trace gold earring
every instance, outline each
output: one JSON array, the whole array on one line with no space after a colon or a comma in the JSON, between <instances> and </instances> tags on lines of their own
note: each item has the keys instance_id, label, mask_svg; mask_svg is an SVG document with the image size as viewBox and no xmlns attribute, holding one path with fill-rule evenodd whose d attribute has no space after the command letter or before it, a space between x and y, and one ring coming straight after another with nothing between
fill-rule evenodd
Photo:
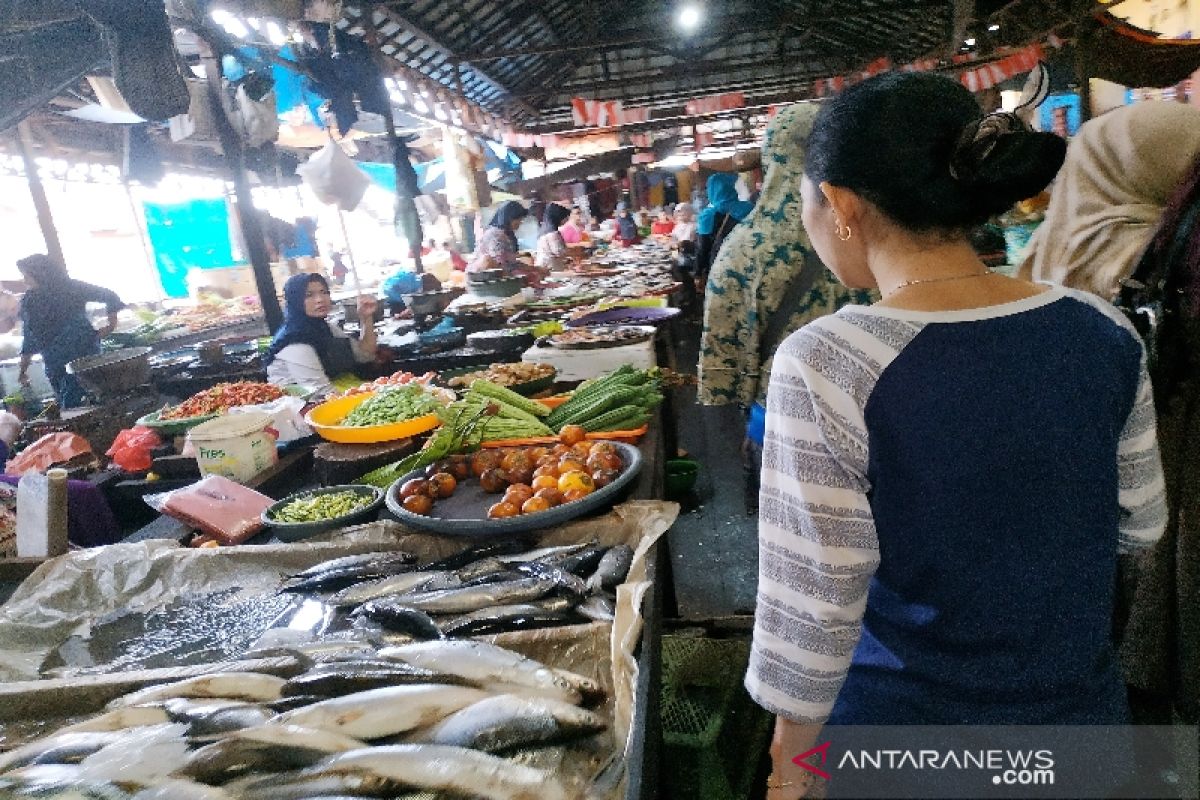
<instances>
[{"instance_id":1,"label":"gold earring","mask_svg":"<svg viewBox=\"0 0 1200 800\"><path fill-rule=\"evenodd\" d=\"M837 237L840 241L845 242L850 240L852 236L852 230L850 226L844 226L838 221L836 232Z\"/></svg>"}]
</instances>

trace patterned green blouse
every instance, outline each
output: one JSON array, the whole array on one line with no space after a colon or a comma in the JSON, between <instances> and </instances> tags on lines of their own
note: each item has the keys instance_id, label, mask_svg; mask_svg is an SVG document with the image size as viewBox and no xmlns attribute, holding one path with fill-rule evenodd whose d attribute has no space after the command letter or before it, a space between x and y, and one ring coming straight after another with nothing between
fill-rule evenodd
<instances>
[{"instance_id":1,"label":"patterned green blouse","mask_svg":"<svg viewBox=\"0 0 1200 800\"><path fill-rule=\"evenodd\" d=\"M802 226L800 184L804 161L804 145L817 111L817 105L803 102L781 109L767 128L762 160L766 173L760 198L750 216L728 235L712 267L708 281L698 371L698 400L704 405L749 404L764 401L774 350L785 337L809 322L848 304L869 304L878 299L874 292L847 289L826 269L793 310L777 341L763 342L772 318L786 297L788 284L800 273L811 244Z\"/></svg>"}]
</instances>

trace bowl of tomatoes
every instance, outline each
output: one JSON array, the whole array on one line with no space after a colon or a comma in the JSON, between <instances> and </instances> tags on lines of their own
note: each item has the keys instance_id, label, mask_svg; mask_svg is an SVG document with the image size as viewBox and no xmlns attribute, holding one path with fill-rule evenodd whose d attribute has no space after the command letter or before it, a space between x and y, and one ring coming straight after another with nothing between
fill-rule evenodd
<instances>
[{"instance_id":1,"label":"bowl of tomatoes","mask_svg":"<svg viewBox=\"0 0 1200 800\"><path fill-rule=\"evenodd\" d=\"M584 440L556 444L481 450L473 454L453 457L402 477L389 488L386 498L387 508L403 523L415 529L446 535L470 537L497 536L525 532L554 526L613 504L638 474L643 463L639 449L623 442Z\"/></svg>"}]
</instances>

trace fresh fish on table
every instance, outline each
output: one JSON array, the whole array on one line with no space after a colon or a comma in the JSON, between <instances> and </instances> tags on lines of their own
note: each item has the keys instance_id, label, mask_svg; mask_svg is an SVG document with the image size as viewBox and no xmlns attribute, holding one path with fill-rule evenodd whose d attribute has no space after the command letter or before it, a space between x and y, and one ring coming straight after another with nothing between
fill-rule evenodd
<instances>
[{"instance_id":1,"label":"fresh fish on table","mask_svg":"<svg viewBox=\"0 0 1200 800\"><path fill-rule=\"evenodd\" d=\"M170 719L166 710L158 706L132 706L111 710L78 723L63 727L53 734L117 731L135 727L167 723Z\"/></svg>"},{"instance_id":2,"label":"fresh fish on table","mask_svg":"<svg viewBox=\"0 0 1200 800\"><path fill-rule=\"evenodd\" d=\"M394 562L390 562L380 565L366 565L358 567L335 569L317 573L306 577L286 580L279 588L279 592L305 593L335 591L360 582L383 578L416 570L415 564Z\"/></svg>"},{"instance_id":3,"label":"fresh fish on table","mask_svg":"<svg viewBox=\"0 0 1200 800\"><path fill-rule=\"evenodd\" d=\"M454 674L481 686L517 686L526 691L572 703L579 703L585 694L603 690L596 682L584 676L555 670L543 664L501 647L478 641L445 640L409 644L381 649L381 656L439 672Z\"/></svg>"},{"instance_id":4,"label":"fresh fish on table","mask_svg":"<svg viewBox=\"0 0 1200 800\"><path fill-rule=\"evenodd\" d=\"M384 797L396 797L404 789L391 779L352 773L312 775L295 772L272 773L258 773L237 779L221 787L240 800L338 800L342 798Z\"/></svg>"},{"instance_id":5,"label":"fresh fish on table","mask_svg":"<svg viewBox=\"0 0 1200 800\"><path fill-rule=\"evenodd\" d=\"M194 738L217 735L265 724L275 716L273 712L258 705L240 701L214 700L192 700L184 698L176 698L159 703L171 721L188 725L187 735Z\"/></svg>"},{"instance_id":6,"label":"fresh fish on table","mask_svg":"<svg viewBox=\"0 0 1200 800\"><path fill-rule=\"evenodd\" d=\"M204 783L224 783L246 773L267 771L283 768L295 769L310 766L330 754L358 749L367 746L363 741L337 733L291 725L267 725L236 732L216 742L191 752L187 765L177 773Z\"/></svg>"},{"instance_id":7,"label":"fresh fish on table","mask_svg":"<svg viewBox=\"0 0 1200 800\"><path fill-rule=\"evenodd\" d=\"M406 634L420 640L441 639L444 635L437 625L424 611L404 605L403 598L390 602L386 599L371 601L361 606L353 612L353 616L367 619L395 632Z\"/></svg>"},{"instance_id":8,"label":"fresh fish on table","mask_svg":"<svg viewBox=\"0 0 1200 800\"><path fill-rule=\"evenodd\" d=\"M436 571L416 571L355 584L342 589L331 596L328 601L332 605L340 607L356 606L374 599L418 590L437 581L445 588L451 588L451 584L461 581L452 573Z\"/></svg>"},{"instance_id":9,"label":"fresh fish on table","mask_svg":"<svg viewBox=\"0 0 1200 800\"><path fill-rule=\"evenodd\" d=\"M554 581L557 590L575 598L581 599L587 595L587 587L581 578L557 566L540 562L534 561L518 565L517 570L522 574Z\"/></svg>"},{"instance_id":10,"label":"fresh fish on table","mask_svg":"<svg viewBox=\"0 0 1200 800\"><path fill-rule=\"evenodd\" d=\"M126 735L126 731L100 731L90 732L63 733L40 739L4 753L0 755L0 773L31 765L52 764L73 764L81 761L88 756L117 741Z\"/></svg>"},{"instance_id":11,"label":"fresh fish on table","mask_svg":"<svg viewBox=\"0 0 1200 800\"><path fill-rule=\"evenodd\" d=\"M535 605L526 604L486 609L457 617L441 624L441 629L447 637L464 637L495 634L506 632L561 626L569 622L569 616L562 612L547 611Z\"/></svg>"},{"instance_id":12,"label":"fresh fish on table","mask_svg":"<svg viewBox=\"0 0 1200 800\"><path fill-rule=\"evenodd\" d=\"M134 795L130 800L233 800L233 796L220 788L182 779L173 779L157 785L146 788Z\"/></svg>"},{"instance_id":13,"label":"fresh fish on table","mask_svg":"<svg viewBox=\"0 0 1200 800\"><path fill-rule=\"evenodd\" d=\"M454 713L430 728L415 732L406 740L411 743L424 743L462 747L492 753L559 743L591 735L605 729L606 725L598 715L575 706L548 698L532 698L505 694L488 698Z\"/></svg>"},{"instance_id":14,"label":"fresh fish on table","mask_svg":"<svg viewBox=\"0 0 1200 800\"><path fill-rule=\"evenodd\" d=\"M502 583L491 583L479 586L410 594L391 599L395 604L435 614L461 614L492 606L517 604L537 600L549 593L556 585L554 581L538 578L525 578L520 580Z\"/></svg>"},{"instance_id":15,"label":"fresh fish on table","mask_svg":"<svg viewBox=\"0 0 1200 800\"><path fill-rule=\"evenodd\" d=\"M508 539L489 542L469 547L458 553L439 560L423 567L424 570L458 570L475 562L492 557L500 557L517 553L528 547L527 543L519 539Z\"/></svg>"},{"instance_id":16,"label":"fresh fish on table","mask_svg":"<svg viewBox=\"0 0 1200 800\"><path fill-rule=\"evenodd\" d=\"M283 697L266 705L269 709L278 714L280 714L310 705L329 698L323 695L313 695L299 695Z\"/></svg>"},{"instance_id":17,"label":"fresh fish on table","mask_svg":"<svg viewBox=\"0 0 1200 800\"><path fill-rule=\"evenodd\" d=\"M587 585L588 590L592 592L611 591L625 581L633 561L634 551L629 545L622 544L610 548L600 560L594 572L588 580Z\"/></svg>"},{"instance_id":18,"label":"fresh fish on table","mask_svg":"<svg viewBox=\"0 0 1200 800\"><path fill-rule=\"evenodd\" d=\"M582 550L592 544L587 542L568 545L546 547L515 554L498 556L498 560L507 563L517 563L545 559L557 556L567 556Z\"/></svg>"},{"instance_id":19,"label":"fresh fish on table","mask_svg":"<svg viewBox=\"0 0 1200 800\"><path fill-rule=\"evenodd\" d=\"M599 594L592 596L575 608L576 612L590 620L601 622L612 622L615 618L615 602L606 595Z\"/></svg>"},{"instance_id":20,"label":"fresh fish on table","mask_svg":"<svg viewBox=\"0 0 1200 800\"><path fill-rule=\"evenodd\" d=\"M361 692L327 700L286 713L276 718L276 723L297 725L332 731L366 740L378 739L429 725L462 708L489 696L487 692L468 687L442 684L423 684L394 686Z\"/></svg>"},{"instance_id":21,"label":"fresh fish on table","mask_svg":"<svg viewBox=\"0 0 1200 800\"><path fill-rule=\"evenodd\" d=\"M269 702L279 699L284 680L272 675L250 672L218 672L164 684L160 684L127 694L110 702L107 707L112 709L174 698L220 698L253 702Z\"/></svg>"},{"instance_id":22,"label":"fresh fish on table","mask_svg":"<svg viewBox=\"0 0 1200 800\"><path fill-rule=\"evenodd\" d=\"M476 561L455 571L458 577L465 583L476 581L496 575L509 575L513 570L509 565L497 558L489 557Z\"/></svg>"},{"instance_id":23,"label":"fresh fish on table","mask_svg":"<svg viewBox=\"0 0 1200 800\"><path fill-rule=\"evenodd\" d=\"M581 576L593 573L609 547L593 543L582 549L572 553L540 559L541 562L560 567L566 571Z\"/></svg>"},{"instance_id":24,"label":"fresh fish on table","mask_svg":"<svg viewBox=\"0 0 1200 800\"><path fill-rule=\"evenodd\" d=\"M291 679L283 690L285 696L317 696L324 699L390 686L441 683L460 683L460 679L399 662L392 661L381 667L374 665L363 667L349 665L335 669L315 670Z\"/></svg>"},{"instance_id":25,"label":"fresh fish on table","mask_svg":"<svg viewBox=\"0 0 1200 800\"><path fill-rule=\"evenodd\" d=\"M300 774L325 775L349 773L369 775L414 788L435 790L491 800L567 800L568 794L552 776L542 771L468 749L435 745L392 745L351 751L329 757Z\"/></svg>"},{"instance_id":26,"label":"fresh fish on table","mask_svg":"<svg viewBox=\"0 0 1200 800\"><path fill-rule=\"evenodd\" d=\"M336 558L319 563L289 577L294 579L299 578L307 578L325 572L369 568L385 568L391 565L408 565L415 564L418 560L416 555L405 551L384 551Z\"/></svg>"}]
</instances>

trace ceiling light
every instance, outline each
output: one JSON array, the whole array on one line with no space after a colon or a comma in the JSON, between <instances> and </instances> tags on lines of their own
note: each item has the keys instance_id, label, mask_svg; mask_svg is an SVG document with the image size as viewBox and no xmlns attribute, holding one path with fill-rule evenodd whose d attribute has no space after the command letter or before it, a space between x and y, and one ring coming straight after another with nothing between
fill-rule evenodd
<instances>
[{"instance_id":1,"label":"ceiling light","mask_svg":"<svg viewBox=\"0 0 1200 800\"><path fill-rule=\"evenodd\" d=\"M287 42L287 37L278 23L274 21L269 21L266 27L266 34L270 42L276 46L281 46Z\"/></svg>"},{"instance_id":2,"label":"ceiling light","mask_svg":"<svg viewBox=\"0 0 1200 800\"><path fill-rule=\"evenodd\" d=\"M1000 30L1000 25L994 23L989 25L987 29L990 32L995 32Z\"/></svg>"},{"instance_id":3,"label":"ceiling light","mask_svg":"<svg viewBox=\"0 0 1200 800\"><path fill-rule=\"evenodd\" d=\"M976 44L976 39L973 37L965 39L964 44L968 47L974 47Z\"/></svg>"},{"instance_id":4,"label":"ceiling light","mask_svg":"<svg viewBox=\"0 0 1200 800\"><path fill-rule=\"evenodd\" d=\"M703 16L700 7L692 4L682 6L677 17L678 26L687 31L695 30L699 25Z\"/></svg>"}]
</instances>

